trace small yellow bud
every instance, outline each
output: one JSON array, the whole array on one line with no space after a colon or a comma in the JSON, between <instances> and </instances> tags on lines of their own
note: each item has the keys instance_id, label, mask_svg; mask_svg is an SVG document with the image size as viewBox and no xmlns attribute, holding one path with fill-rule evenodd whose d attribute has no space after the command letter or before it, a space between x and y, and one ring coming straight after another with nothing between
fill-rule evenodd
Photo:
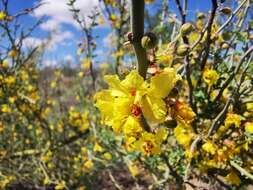
<instances>
[{"instance_id":1,"label":"small yellow bud","mask_svg":"<svg viewBox=\"0 0 253 190\"><path fill-rule=\"evenodd\" d=\"M249 39L252 40L253 40L253 34L251 34L250 36L249 34Z\"/></svg>"},{"instance_id":2,"label":"small yellow bud","mask_svg":"<svg viewBox=\"0 0 253 190\"><path fill-rule=\"evenodd\" d=\"M227 49L229 48L229 44L227 43L223 43L221 47L221 49L224 49L222 50Z\"/></svg>"},{"instance_id":3,"label":"small yellow bud","mask_svg":"<svg viewBox=\"0 0 253 190\"><path fill-rule=\"evenodd\" d=\"M220 12L226 15L230 15L232 11L231 8L227 7L225 7L221 9Z\"/></svg>"},{"instance_id":4,"label":"small yellow bud","mask_svg":"<svg viewBox=\"0 0 253 190\"><path fill-rule=\"evenodd\" d=\"M15 49L11 50L8 54L8 56L11 58L13 58L17 57L18 53L19 52Z\"/></svg>"},{"instance_id":5,"label":"small yellow bud","mask_svg":"<svg viewBox=\"0 0 253 190\"><path fill-rule=\"evenodd\" d=\"M157 38L155 34L150 32L146 34L142 37L141 42L142 47L146 49L152 49L156 47L157 43Z\"/></svg>"},{"instance_id":6,"label":"small yellow bud","mask_svg":"<svg viewBox=\"0 0 253 190\"><path fill-rule=\"evenodd\" d=\"M185 56L188 52L189 48L189 46L185 44L181 44L183 45L178 46L176 51L177 55L181 56Z\"/></svg>"},{"instance_id":7,"label":"small yellow bud","mask_svg":"<svg viewBox=\"0 0 253 190\"><path fill-rule=\"evenodd\" d=\"M0 21L4 20L6 17L6 13L2 11L0 11Z\"/></svg>"},{"instance_id":8,"label":"small yellow bud","mask_svg":"<svg viewBox=\"0 0 253 190\"><path fill-rule=\"evenodd\" d=\"M184 36L188 35L189 34L194 30L194 26L190 23L186 23L182 25L181 30L181 35Z\"/></svg>"},{"instance_id":9,"label":"small yellow bud","mask_svg":"<svg viewBox=\"0 0 253 190\"><path fill-rule=\"evenodd\" d=\"M198 13L197 14L197 19L204 19L206 17L204 13L200 12Z\"/></svg>"},{"instance_id":10,"label":"small yellow bud","mask_svg":"<svg viewBox=\"0 0 253 190\"><path fill-rule=\"evenodd\" d=\"M2 67L4 68L8 68L9 67L9 63L8 60L3 60L2 63Z\"/></svg>"}]
</instances>

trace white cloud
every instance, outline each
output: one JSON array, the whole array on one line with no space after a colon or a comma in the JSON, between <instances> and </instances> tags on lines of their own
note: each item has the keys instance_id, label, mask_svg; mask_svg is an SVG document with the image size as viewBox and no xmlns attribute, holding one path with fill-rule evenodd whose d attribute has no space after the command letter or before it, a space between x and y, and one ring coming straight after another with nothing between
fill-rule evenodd
<instances>
[{"instance_id":1,"label":"white cloud","mask_svg":"<svg viewBox=\"0 0 253 190\"><path fill-rule=\"evenodd\" d=\"M75 37L74 36L73 33L72 33L68 31L54 31L56 32L52 32L50 38L48 45L47 44L48 50L52 51L56 50L57 46L59 45L63 45L67 42L66 41L71 39Z\"/></svg>"},{"instance_id":2,"label":"white cloud","mask_svg":"<svg viewBox=\"0 0 253 190\"><path fill-rule=\"evenodd\" d=\"M73 16L69 9L69 8L68 4L67 6L68 0L45 0L42 2L46 3L34 11L34 16L39 17L44 16L48 16L49 18L47 22L41 25L41 28L48 31L49 30L53 30L61 27L59 26L63 24L69 24L78 27L75 20L74 21ZM98 4L98 0L77 0L76 3L76 7L77 7L81 10L80 13L84 16L85 16L89 15L93 7L97 6Z\"/></svg>"},{"instance_id":3,"label":"white cloud","mask_svg":"<svg viewBox=\"0 0 253 190\"><path fill-rule=\"evenodd\" d=\"M73 56L69 54L70 55L66 55L64 58L64 61L68 62L72 62L73 60Z\"/></svg>"},{"instance_id":4,"label":"white cloud","mask_svg":"<svg viewBox=\"0 0 253 190\"><path fill-rule=\"evenodd\" d=\"M60 29L60 25L59 24L56 20L51 19L49 20L48 20L42 23L40 26L41 29L47 31L56 31Z\"/></svg>"},{"instance_id":5,"label":"white cloud","mask_svg":"<svg viewBox=\"0 0 253 190\"><path fill-rule=\"evenodd\" d=\"M42 39L34 37L29 37L25 39L24 38L23 44L25 48L33 48L45 44L45 46L48 51L55 51L59 45L68 45L68 43L67 41L74 38L74 34L68 31L55 31L51 33L49 39Z\"/></svg>"},{"instance_id":6,"label":"white cloud","mask_svg":"<svg viewBox=\"0 0 253 190\"><path fill-rule=\"evenodd\" d=\"M23 42L23 46L26 48L32 48L42 45L42 42L43 44L44 40L38 38L32 37L27 37L29 38L25 38Z\"/></svg>"},{"instance_id":7,"label":"white cloud","mask_svg":"<svg viewBox=\"0 0 253 190\"><path fill-rule=\"evenodd\" d=\"M49 60L44 60L42 63L43 66L48 67L53 67L58 65L58 62L56 60L52 59L47 59Z\"/></svg>"}]
</instances>

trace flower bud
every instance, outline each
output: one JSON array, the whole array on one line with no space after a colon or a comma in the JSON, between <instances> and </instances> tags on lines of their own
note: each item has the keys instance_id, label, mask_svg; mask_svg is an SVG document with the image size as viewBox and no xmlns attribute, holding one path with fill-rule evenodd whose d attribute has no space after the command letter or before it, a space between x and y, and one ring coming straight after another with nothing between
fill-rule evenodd
<instances>
[{"instance_id":1,"label":"flower bud","mask_svg":"<svg viewBox=\"0 0 253 190\"><path fill-rule=\"evenodd\" d=\"M190 23L186 23L182 25L181 30L181 35L184 36L189 34L194 30L194 26Z\"/></svg>"},{"instance_id":2,"label":"flower bud","mask_svg":"<svg viewBox=\"0 0 253 190\"><path fill-rule=\"evenodd\" d=\"M176 53L178 56L184 56L188 53L189 47L187 44L183 44L181 46L180 44L177 48Z\"/></svg>"},{"instance_id":3,"label":"flower bud","mask_svg":"<svg viewBox=\"0 0 253 190\"><path fill-rule=\"evenodd\" d=\"M204 13L200 12L198 13L197 14L197 19L204 19L206 16Z\"/></svg>"},{"instance_id":4,"label":"flower bud","mask_svg":"<svg viewBox=\"0 0 253 190\"><path fill-rule=\"evenodd\" d=\"M231 14L232 11L231 8L227 7L225 7L221 9L220 12L227 15Z\"/></svg>"},{"instance_id":5,"label":"flower bud","mask_svg":"<svg viewBox=\"0 0 253 190\"><path fill-rule=\"evenodd\" d=\"M11 58L16 58L18 54L18 52L15 48L13 49L10 51L9 50L8 56Z\"/></svg>"},{"instance_id":6,"label":"flower bud","mask_svg":"<svg viewBox=\"0 0 253 190\"><path fill-rule=\"evenodd\" d=\"M149 50L150 49L152 49L156 47L157 43L157 38L155 34L150 32L147 33L142 37L141 42L142 47Z\"/></svg>"},{"instance_id":7,"label":"flower bud","mask_svg":"<svg viewBox=\"0 0 253 190\"><path fill-rule=\"evenodd\" d=\"M222 38L226 41L230 40L232 36L232 32L228 31L222 33Z\"/></svg>"},{"instance_id":8,"label":"flower bud","mask_svg":"<svg viewBox=\"0 0 253 190\"><path fill-rule=\"evenodd\" d=\"M222 50L227 49L229 48L229 44L228 43L224 43L221 45L221 49L224 49Z\"/></svg>"}]
</instances>

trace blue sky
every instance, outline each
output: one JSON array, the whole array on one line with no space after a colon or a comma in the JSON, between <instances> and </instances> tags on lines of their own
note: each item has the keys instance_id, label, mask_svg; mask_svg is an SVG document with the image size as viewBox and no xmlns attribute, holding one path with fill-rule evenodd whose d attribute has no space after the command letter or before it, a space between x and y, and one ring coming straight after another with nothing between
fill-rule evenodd
<instances>
[{"instance_id":1,"label":"blue sky","mask_svg":"<svg viewBox=\"0 0 253 190\"><path fill-rule=\"evenodd\" d=\"M39 44L44 38L48 36L50 32L54 31L53 38L54 39L45 56L45 64L52 65L56 63L65 59L71 59L76 62L76 56L77 44L81 39L80 31L77 26L75 22L72 20L71 13L68 12L65 4L67 0L45 0L47 4L38 9L33 15L24 18L20 20L23 26L29 27L39 18L44 17L44 22L33 34L31 38L27 40L27 44ZM210 7L210 0L189 0L189 7L188 5L189 13L189 19L194 16L197 11L207 12ZM97 51L99 55L98 60L106 49L104 46L105 39L110 32L110 28L107 26L95 28L95 34L99 36L97 43L99 47ZM37 1L35 0L10 0L10 5L9 10L11 14L33 6ZM98 5L98 0L78 0L79 7L82 7L82 12L88 14L92 7ZM162 1L156 0L156 3L148 7L151 11L155 11L158 5ZM169 5L172 10L176 11L177 9L175 5L174 0L169 0Z\"/></svg>"}]
</instances>

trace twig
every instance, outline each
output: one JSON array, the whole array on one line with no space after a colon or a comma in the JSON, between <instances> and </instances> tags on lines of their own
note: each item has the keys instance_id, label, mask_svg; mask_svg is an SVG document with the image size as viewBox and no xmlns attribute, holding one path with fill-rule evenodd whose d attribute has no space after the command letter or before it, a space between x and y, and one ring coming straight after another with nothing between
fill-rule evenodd
<instances>
[{"instance_id":1,"label":"twig","mask_svg":"<svg viewBox=\"0 0 253 190\"><path fill-rule=\"evenodd\" d=\"M235 9L231 15L223 25L219 28L215 34L216 37L230 22L238 12L248 0L244 0L237 8L238 9Z\"/></svg>"},{"instance_id":2,"label":"twig","mask_svg":"<svg viewBox=\"0 0 253 190\"><path fill-rule=\"evenodd\" d=\"M201 136L198 136L192 143L190 147L190 153L194 153L194 152L196 148L196 147L201 140L202 140ZM191 158L186 168L185 173L184 180L185 184L187 182L189 177L189 173L191 166L192 159Z\"/></svg>"},{"instance_id":3,"label":"twig","mask_svg":"<svg viewBox=\"0 0 253 190\"><path fill-rule=\"evenodd\" d=\"M139 73L144 79L146 78L146 74L148 67L148 62L147 58L146 51L141 45L141 38L143 37L144 33L144 9L145 3L144 5L144 0L131 0L131 28L133 36L133 45L136 57L138 62L137 65L137 69Z\"/></svg>"},{"instance_id":4,"label":"twig","mask_svg":"<svg viewBox=\"0 0 253 190\"><path fill-rule=\"evenodd\" d=\"M208 138L210 137L213 132L221 122L222 121L224 120L226 114L229 107L232 102L232 98L230 97L227 101L223 109L216 117L213 121L213 122L208 132L207 137Z\"/></svg>"},{"instance_id":5,"label":"twig","mask_svg":"<svg viewBox=\"0 0 253 190\"><path fill-rule=\"evenodd\" d=\"M251 46L245 53L242 57L240 61L234 71L225 82L221 88L219 92L214 101L215 101L215 102L219 100L223 93L223 92L234 78L235 76L239 71L246 58L251 54L253 50L253 46Z\"/></svg>"},{"instance_id":6,"label":"twig","mask_svg":"<svg viewBox=\"0 0 253 190\"><path fill-rule=\"evenodd\" d=\"M203 70L206 64L207 59L208 59L211 43L212 42L211 37L211 33L212 27L216 13L216 11L218 7L217 0L212 0L212 8L210 18L208 22L207 32L206 43L204 52L204 56L201 62L201 70ZM200 79L200 81L202 77L201 75Z\"/></svg>"},{"instance_id":7,"label":"twig","mask_svg":"<svg viewBox=\"0 0 253 190\"><path fill-rule=\"evenodd\" d=\"M241 173L242 176L245 176L250 179L253 180L253 175L247 171L243 168L233 161L230 161L230 164Z\"/></svg>"},{"instance_id":8,"label":"twig","mask_svg":"<svg viewBox=\"0 0 253 190\"><path fill-rule=\"evenodd\" d=\"M113 184L116 188L116 189L121 190L123 190L123 187L120 185L118 183L112 174L110 170L107 170L109 176Z\"/></svg>"},{"instance_id":9,"label":"twig","mask_svg":"<svg viewBox=\"0 0 253 190\"><path fill-rule=\"evenodd\" d=\"M186 21L186 15L185 11L186 5L184 5L184 9L181 5L180 0L175 0L176 4L180 14L182 20L182 24L184 24Z\"/></svg>"}]
</instances>

